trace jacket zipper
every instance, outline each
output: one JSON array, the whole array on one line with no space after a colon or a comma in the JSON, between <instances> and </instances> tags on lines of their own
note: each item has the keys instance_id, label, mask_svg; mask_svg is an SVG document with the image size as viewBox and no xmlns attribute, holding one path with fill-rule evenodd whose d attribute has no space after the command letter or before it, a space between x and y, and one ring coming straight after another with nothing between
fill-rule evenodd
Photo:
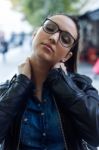
<instances>
[{"instance_id":1,"label":"jacket zipper","mask_svg":"<svg viewBox=\"0 0 99 150\"><path fill-rule=\"evenodd\" d=\"M68 150L66 139L64 133L62 124L61 117L59 112L58 107L55 100L54 95L53 97L54 101L56 108L56 109L58 113L60 125L60 127L62 134L65 146L65 150Z\"/></svg>"},{"instance_id":2,"label":"jacket zipper","mask_svg":"<svg viewBox=\"0 0 99 150\"><path fill-rule=\"evenodd\" d=\"M82 142L82 143L84 150L90 150L87 145L87 141L86 143L83 139Z\"/></svg>"}]
</instances>

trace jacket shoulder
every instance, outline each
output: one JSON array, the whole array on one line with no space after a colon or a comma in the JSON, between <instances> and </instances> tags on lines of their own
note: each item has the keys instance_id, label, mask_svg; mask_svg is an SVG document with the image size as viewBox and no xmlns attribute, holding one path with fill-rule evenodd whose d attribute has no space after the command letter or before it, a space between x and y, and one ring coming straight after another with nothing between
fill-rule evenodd
<instances>
[{"instance_id":1,"label":"jacket shoulder","mask_svg":"<svg viewBox=\"0 0 99 150\"><path fill-rule=\"evenodd\" d=\"M14 75L11 80L7 80L3 83L0 83L0 97L1 95L2 94L8 89L11 84L12 84L13 80L15 80L16 76L17 75Z\"/></svg>"},{"instance_id":2,"label":"jacket shoulder","mask_svg":"<svg viewBox=\"0 0 99 150\"><path fill-rule=\"evenodd\" d=\"M88 76L77 73L70 73L70 77L74 80L81 81L87 84L91 84L92 83L92 79L89 77Z\"/></svg>"},{"instance_id":3,"label":"jacket shoulder","mask_svg":"<svg viewBox=\"0 0 99 150\"><path fill-rule=\"evenodd\" d=\"M10 85L10 81L8 80L5 82L0 84L0 97L1 95L9 86Z\"/></svg>"},{"instance_id":4,"label":"jacket shoulder","mask_svg":"<svg viewBox=\"0 0 99 150\"><path fill-rule=\"evenodd\" d=\"M93 88L92 83L92 82L91 78L85 75L82 75L78 73L71 73L70 76L72 79L80 89L85 90L91 88Z\"/></svg>"}]
</instances>

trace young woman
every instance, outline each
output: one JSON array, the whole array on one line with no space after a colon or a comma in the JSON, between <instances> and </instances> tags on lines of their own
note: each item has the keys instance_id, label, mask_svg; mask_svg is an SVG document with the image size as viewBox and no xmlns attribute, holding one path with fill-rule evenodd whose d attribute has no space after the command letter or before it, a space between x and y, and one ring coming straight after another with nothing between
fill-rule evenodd
<instances>
[{"instance_id":1,"label":"young woman","mask_svg":"<svg viewBox=\"0 0 99 150\"><path fill-rule=\"evenodd\" d=\"M18 68L19 74L15 76L12 80L7 82L3 85L1 85L0 92L0 142L3 143L3 149L6 150L88 150L88 148L93 149L99 145L99 96L97 91L91 84L91 79L83 75L76 74L76 65L78 49L79 31L77 23L75 19L69 16L62 14L57 14L46 18L42 25L33 36L32 50L33 52L29 58L22 64Z\"/></svg>"}]
</instances>

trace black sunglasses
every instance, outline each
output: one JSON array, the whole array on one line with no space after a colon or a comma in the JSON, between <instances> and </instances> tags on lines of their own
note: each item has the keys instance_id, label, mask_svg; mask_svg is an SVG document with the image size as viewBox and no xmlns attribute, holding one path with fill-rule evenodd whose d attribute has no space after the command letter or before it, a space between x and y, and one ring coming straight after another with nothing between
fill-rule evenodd
<instances>
[{"instance_id":1,"label":"black sunglasses","mask_svg":"<svg viewBox=\"0 0 99 150\"><path fill-rule=\"evenodd\" d=\"M53 34L59 31L60 32L59 39L62 45L63 46L67 48L73 46L74 45L76 41L74 37L68 32L66 31L62 31L59 27L55 22L48 18L47 17L43 23L42 27L45 32L51 34Z\"/></svg>"}]
</instances>

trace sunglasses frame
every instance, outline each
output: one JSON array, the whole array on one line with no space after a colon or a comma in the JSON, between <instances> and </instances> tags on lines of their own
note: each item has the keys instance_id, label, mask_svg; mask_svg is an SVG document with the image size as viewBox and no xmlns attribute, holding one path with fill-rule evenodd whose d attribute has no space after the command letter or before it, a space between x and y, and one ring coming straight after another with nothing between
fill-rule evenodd
<instances>
[{"instance_id":1,"label":"sunglasses frame","mask_svg":"<svg viewBox=\"0 0 99 150\"><path fill-rule=\"evenodd\" d=\"M59 31L60 33L65 32L69 34L74 41L73 44L72 44L68 46L64 46L64 44L62 44L61 39L60 41L62 45L62 46L67 48L72 46L73 47L76 43L77 41L69 32L61 30L58 25L57 23L52 20L48 18L46 18L42 24L42 27L45 32L49 34L53 34ZM57 27L57 31L52 33L47 32L44 28L44 23L48 20L54 23L54 25L55 23ZM60 37L58 38L60 39Z\"/></svg>"}]
</instances>

